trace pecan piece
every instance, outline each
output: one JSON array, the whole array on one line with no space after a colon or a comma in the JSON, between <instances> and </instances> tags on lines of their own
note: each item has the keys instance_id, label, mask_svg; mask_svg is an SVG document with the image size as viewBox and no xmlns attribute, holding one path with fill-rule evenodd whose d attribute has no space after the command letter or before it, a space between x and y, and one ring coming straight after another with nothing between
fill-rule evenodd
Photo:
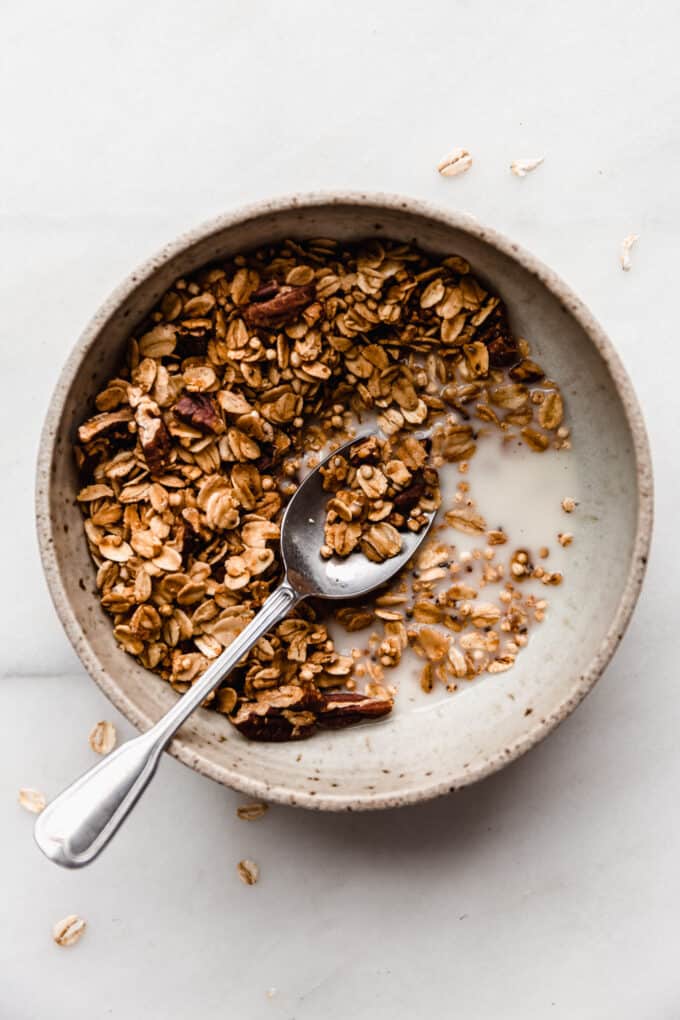
<instances>
[{"instance_id":1,"label":"pecan piece","mask_svg":"<svg viewBox=\"0 0 680 1020\"><path fill-rule=\"evenodd\" d=\"M137 423L139 440L145 460L152 474L161 474L167 465L172 446L171 437L160 414L160 410L154 402L147 399L143 399L136 410L135 417Z\"/></svg>"},{"instance_id":2,"label":"pecan piece","mask_svg":"<svg viewBox=\"0 0 680 1020\"><path fill-rule=\"evenodd\" d=\"M286 285L268 284L259 290L259 297L253 296L253 301L244 309L244 318L248 326L255 327L276 327L296 318L303 309L314 301L316 294L314 283L295 287ZM276 290L272 293L274 286Z\"/></svg>"},{"instance_id":3,"label":"pecan piece","mask_svg":"<svg viewBox=\"0 0 680 1020\"><path fill-rule=\"evenodd\" d=\"M319 727L335 729L355 724L367 719L375 719L389 714L394 704L390 698L378 698L353 692L337 692L323 695L324 705L317 719Z\"/></svg>"},{"instance_id":4,"label":"pecan piece","mask_svg":"<svg viewBox=\"0 0 680 1020\"><path fill-rule=\"evenodd\" d=\"M117 411L98 414L86 421L78 430L78 437L81 443L86 445L96 439L114 432L128 433L127 425L133 418L132 408L126 407Z\"/></svg>"},{"instance_id":5,"label":"pecan piece","mask_svg":"<svg viewBox=\"0 0 680 1020\"><path fill-rule=\"evenodd\" d=\"M505 306L500 302L475 331L475 339L480 341L487 346L491 367L498 367L511 365L518 361L520 357L516 341L510 331Z\"/></svg>"},{"instance_id":6,"label":"pecan piece","mask_svg":"<svg viewBox=\"0 0 680 1020\"><path fill-rule=\"evenodd\" d=\"M204 433L217 433L224 430L224 424L213 400L210 396L202 393L185 394L176 403L173 408L173 412L176 418Z\"/></svg>"},{"instance_id":7,"label":"pecan piece","mask_svg":"<svg viewBox=\"0 0 680 1020\"><path fill-rule=\"evenodd\" d=\"M316 727L316 711L323 707L323 698L313 685L299 686L285 685L277 689L261 692L255 702L243 702L236 714L229 717L234 726L248 739L264 742L281 742L300 739L310 736Z\"/></svg>"},{"instance_id":8,"label":"pecan piece","mask_svg":"<svg viewBox=\"0 0 680 1020\"><path fill-rule=\"evenodd\" d=\"M416 506L424 494L426 487L426 483L421 470L417 471L414 475L412 483L405 489L394 497L393 501L394 509L400 513L406 514Z\"/></svg>"}]
</instances>

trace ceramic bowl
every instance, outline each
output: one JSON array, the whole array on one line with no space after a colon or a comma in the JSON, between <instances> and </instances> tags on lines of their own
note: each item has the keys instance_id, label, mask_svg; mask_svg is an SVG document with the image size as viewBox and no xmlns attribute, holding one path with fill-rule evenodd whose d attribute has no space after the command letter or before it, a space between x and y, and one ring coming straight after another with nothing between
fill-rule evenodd
<instances>
[{"instance_id":1,"label":"ceramic bowl","mask_svg":"<svg viewBox=\"0 0 680 1020\"><path fill-rule=\"evenodd\" d=\"M391 807L427 799L481 779L529 750L570 714L596 682L620 641L639 592L645 568L652 518L652 486L650 458L643 421L630 382L608 338L581 302L554 273L517 245L468 217L395 196L355 194L325 194L285 198L248 207L190 231L131 274L92 319L68 360L50 404L42 438L37 485L38 534L45 572L55 605L67 633L89 674L121 712L139 729L149 728L177 697L167 684L140 666L116 645L110 623L99 605L75 493L78 486L71 449L76 427L87 413L93 396L118 365L128 335L176 278L223 256L289 237L327 236L345 240L381 236L411 241L436 254L458 253L469 260L475 273L506 300L514 330L531 338L533 352L548 373L560 381L569 409L583 511L568 578L569 596L545 623L510 672L484 678L459 693L428 703L426 698L398 698L393 716L374 724L318 736L302 743L271 745L248 742L219 714L199 710L171 744L170 753L199 772L254 797L319 809L352 810Z\"/></svg>"}]
</instances>

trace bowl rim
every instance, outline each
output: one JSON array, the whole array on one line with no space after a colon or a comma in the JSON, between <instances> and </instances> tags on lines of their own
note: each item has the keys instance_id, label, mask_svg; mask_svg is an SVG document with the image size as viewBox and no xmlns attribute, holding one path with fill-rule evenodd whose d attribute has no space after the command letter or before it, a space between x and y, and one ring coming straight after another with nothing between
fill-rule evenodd
<instances>
[{"instance_id":1,"label":"bowl rim","mask_svg":"<svg viewBox=\"0 0 680 1020\"><path fill-rule=\"evenodd\" d=\"M35 504L39 551L51 598L68 638L90 676L125 717L141 731L153 724L101 665L69 601L62 580L56 552L50 510L53 454L57 432L69 391L76 378L83 357L97 339L101 328L138 286L185 249L225 229L264 215L326 205L355 205L408 213L464 232L488 244L517 263L544 285L576 320L603 359L617 391L632 438L637 477L638 514L630 564L620 602L598 650L565 699L549 715L534 724L511 745L455 779L438 777L404 791L361 795L325 794L254 780L213 761L176 736L167 747L170 754L199 773L247 795L283 804L333 811L390 808L425 801L479 781L517 759L539 743L573 711L594 686L611 659L625 631L638 598L646 568L653 521L653 478L650 448L642 413L629 377L611 341L587 307L555 272L518 244L466 213L445 210L427 201L389 193L333 190L287 195L251 203L208 220L178 236L130 272L95 312L76 342L60 374L49 403L41 434L37 465Z\"/></svg>"}]
</instances>

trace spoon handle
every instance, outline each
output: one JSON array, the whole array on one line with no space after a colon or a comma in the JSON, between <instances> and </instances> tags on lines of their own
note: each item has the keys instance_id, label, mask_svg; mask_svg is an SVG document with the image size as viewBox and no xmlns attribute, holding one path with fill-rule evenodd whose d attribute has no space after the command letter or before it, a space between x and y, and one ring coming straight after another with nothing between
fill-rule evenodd
<instances>
[{"instance_id":1,"label":"spoon handle","mask_svg":"<svg viewBox=\"0 0 680 1020\"><path fill-rule=\"evenodd\" d=\"M120 746L61 793L40 815L35 826L35 838L41 850L53 861L68 868L80 867L92 861L114 835L152 778L163 750L181 724L223 680L263 634L285 616L301 597L286 579L268 598L257 615L196 682L150 730Z\"/></svg>"}]
</instances>

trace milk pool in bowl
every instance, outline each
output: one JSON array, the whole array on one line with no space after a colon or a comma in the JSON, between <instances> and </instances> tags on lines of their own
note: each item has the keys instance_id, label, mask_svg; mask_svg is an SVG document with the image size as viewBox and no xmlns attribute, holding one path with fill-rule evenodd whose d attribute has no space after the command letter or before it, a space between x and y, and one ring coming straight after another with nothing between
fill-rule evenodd
<instances>
[{"instance_id":1,"label":"milk pool in bowl","mask_svg":"<svg viewBox=\"0 0 680 1020\"><path fill-rule=\"evenodd\" d=\"M578 601L569 585L569 574L577 559L579 522L589 511L582 505L577 456L572 449L552 450L536 453L520 442L504 443L501 436L492 431L481 439L465 473L461 474L458 464L446 464L439 468L442 503L432 540L451 546L453 560L465 562L474 550L486 546L485 536L470 535L454 529L445 523L444 513L453 503L459 483L464 480L469 486L468 494L490 529L503 530L509 538L506 544L495 547L496 561L507 563L513 549L528 549L533 561L548 571L563 575L562 584L545 586L539 579L530 578L521 582L522 595L531 594L547 602L544 621L531 623L527 646L519 651L516 663L505 676L520 668L524 658L550 641L553 626L565 624L570 614L578 611ZM469 687L491 680L490 676L483 672L474 678L459 680L454 691L436 680L430 691L424 692L419 681L424 662L410 647L405 649L398 665L385 667L385 684L396 691L395 712L429 712L444 700L461 697ZM348 633L331 620L328 628L343 655L365 647L373 628ZM502 581L489 583L479 591L479 599L495 602L505 582L513 579L506 571ZM565 548L558 542L558 534L570 533L574 540ZM561 503L566 499L575 501L576 507L572 513L565 512ZM542 547L550 554L544 559L538 556ZM466 581L464 572L456 580Z\"/></svg>"}]
</instances>

